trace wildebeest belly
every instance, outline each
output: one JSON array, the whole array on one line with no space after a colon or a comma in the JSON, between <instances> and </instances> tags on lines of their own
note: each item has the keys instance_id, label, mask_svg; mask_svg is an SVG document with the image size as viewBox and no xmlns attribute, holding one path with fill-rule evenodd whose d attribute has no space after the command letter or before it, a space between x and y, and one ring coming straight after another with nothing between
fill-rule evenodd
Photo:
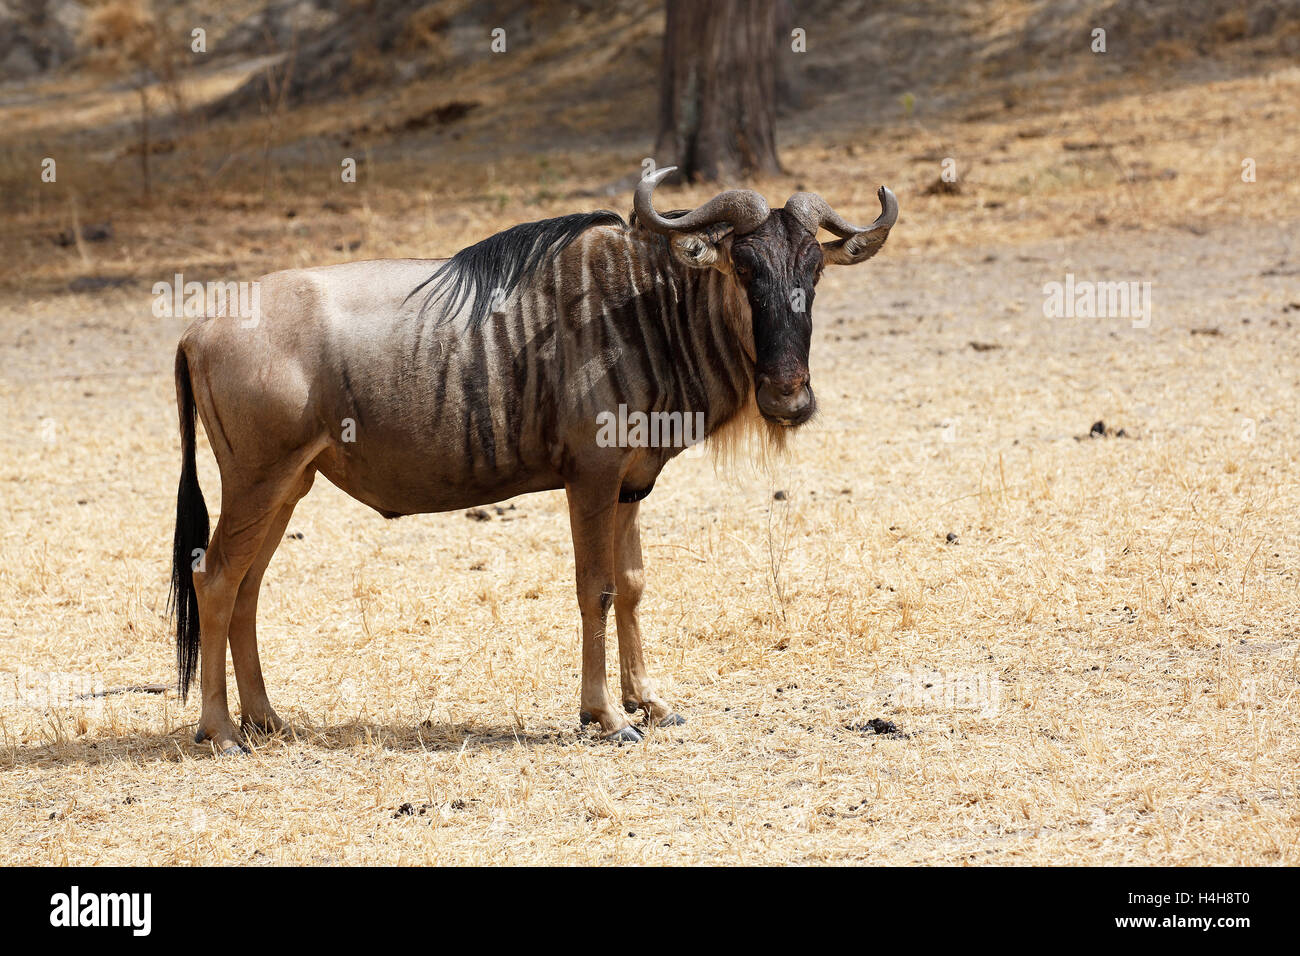
<instances>
[{"instance_id":1,"label":"wildebeest belly","mask_svg":"<svg viewBox=\"0 0 1300 956\"><path fill-rule=\"evenodd\" d=\"M359 402L350 415L339 416L340 425L328 447L314 461L319 471L346 493L388 516L456 510L490 503L527 493L562 488L564 481L554 460L559 457L552 444L538 435L506 434L479 419L488 413L479 405L472 412L460 406L434 411L426 401L412 401L393 415L391 405L384 414Z\"/></svg>"},{"instance_id":2,"label":"wildebeest belly","mask_svg":"<svg viewBox=\"0 0 1300 956\"><path fill-rule=\"evenodd\" d=\"M427 461L422 473L380 473L365 461L358 467L350 466L331 448L322 453L314 463L322 475L346 493L387 517L458 510L490 504L528 493L560 489L565 485L562 478L550 472L523 473L499 477L494 480L466 482L445 469L436 469Z\"/></svg>"}]
</instances>

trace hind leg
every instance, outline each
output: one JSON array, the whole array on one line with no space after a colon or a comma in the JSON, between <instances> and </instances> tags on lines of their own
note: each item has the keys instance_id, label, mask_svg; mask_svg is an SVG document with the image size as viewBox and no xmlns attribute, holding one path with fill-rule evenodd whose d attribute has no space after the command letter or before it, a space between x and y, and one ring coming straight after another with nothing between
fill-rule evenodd
<instances>
[{"instance_id":1,"label":"hind leg","mask_svg":"<svg viewBox=\"0 0 1300 956\"><path fill-rule=\"evenodd\" d=\"M194 574L194 583L199 609L201 640L201 674L202 708L195 742L212 741L221 753L240 752L243 748L239 734L229 715L226 682L226 649L236 602L241 584L261 552L268 534L301 477L301 467L295 467L292 471L245 488L233 481L227 485L223 474L222 512L204 557L203 568Z\"/></svg>"},{"instance_id":2,"label":"hind leg","mask_svg":"<svg viewBox=\"0 0 1300 956\"><path fill-rule=\"evenodd\" d=\"M241 729L272 733L291 732L292 728L278 716L270 703L265 687L257 644L256 621L259 593L265 571L282 540L296 505L309 491L314 480L315 470L309 469L302 477L267 529L261 549L239 587L229 628L229 643L240 699Z\"/></svg>"}]
</instances>

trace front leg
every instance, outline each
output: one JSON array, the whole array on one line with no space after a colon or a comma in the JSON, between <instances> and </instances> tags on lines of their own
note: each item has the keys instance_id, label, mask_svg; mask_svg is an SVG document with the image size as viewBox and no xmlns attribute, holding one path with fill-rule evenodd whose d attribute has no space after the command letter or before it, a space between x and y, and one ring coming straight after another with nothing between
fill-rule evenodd
<instances>
[{"instance_id":1,"label":"front leg","mask_svg":"<svg viewBox=\"0 0 1300 956\"><path fill-rule=\"evenodd\" d=\"M574 544L577 593L582 623L582 659L581 719L583 723L598 721L608 738L622 741L637 742L642 738L620 710L612 706L606 682L606 620L615 595L614 562L615 512L617 505L618 481L566 485Z\"/></svg>"},{"instance_id":2,"label":"front leg","mask_svg":"<svg viewBox=\"0 0 1300 956\"><path fill-rule=\"evenodd\" d=\"M615 607L623 704L629 714L644 709L650 722L662 727L678 726L686 723L658 695L655 683L648 675L644 660L639 623L638 606L644 590L645 580L639 531L639 502L618 504L616 526L616 588Z\"/></svg>"}]
</instances>

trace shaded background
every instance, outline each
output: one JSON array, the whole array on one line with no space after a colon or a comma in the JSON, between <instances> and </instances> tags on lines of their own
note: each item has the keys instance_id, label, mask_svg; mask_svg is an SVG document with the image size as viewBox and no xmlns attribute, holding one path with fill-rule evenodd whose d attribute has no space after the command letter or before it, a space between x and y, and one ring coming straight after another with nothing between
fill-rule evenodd
<instances>
[{"instance_id":1,"label":"shaded background","mask_svg":"<svg viewBox=\"0 0 1300 956\"><path fill-rule=\"evenodd\" d=\"M664 2L436 2L369 0L150 4L141 0L5 0L0 9L0 110L0 202L9 223L0 283L38 282L37 291L64 288L93 259L95 275L114 280L177 258L159 255L159 231L192 244L184 264L225 274L351 257L450 254L489 225L610 204L622 212L641 161L679 162L661 128ZM1215 195L1237 177L1233 168L1207 181L1193 165L1239 123L1257 123L1283 137L1295 106L1292 88L1254 116L1214 90L1214 82L1268 74L1300 57L1300 5L1295 2L952 2L811 2L761 4L780 26L770 52L777 151L785 170L774 189L820 188L867 220L879 181L908 197L903 213L915 225L975 215L961 232L1015 233L1038 217L1037 232L1067 233L1095 225L1077 202L1104 219L1136 223L1227 214ZM1185 116L1137 116L1125 136L1106 127L1126 96L1187 92ZM68 249L74 216L92 231L105 245ZM58 184L42 183L34 160L48 156L58 161ZM944 157L955 159L958 184L938 183ZM355 185L339 180L345 156L360 165ZM1107 53L1091 52L1091 30L1105 28ZM206 31L206 53L191 52L194 29ZM789 32L803 30L805 52L792 52ZM504 30L505 52L492 52L493 30ZM721 170L733 182L752 170Z\"/></svg>"}]
</instances>

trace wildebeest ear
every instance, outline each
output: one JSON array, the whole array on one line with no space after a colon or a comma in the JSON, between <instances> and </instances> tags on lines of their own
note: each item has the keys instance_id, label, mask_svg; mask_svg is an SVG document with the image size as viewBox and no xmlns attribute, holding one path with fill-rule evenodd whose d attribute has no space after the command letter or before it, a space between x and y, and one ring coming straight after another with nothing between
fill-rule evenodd
<instances>
[{"instance_id":1,"label":"wildebeest ear","mask_svg":"<svg viewBox=\"0 0 1300 956\"><path fill-rule=\"evenodd\" d=\"M716 264L718 257L718 248L716 244L708 242L698 234L686 234L672 237L670 241L673 256L685 265L695 268L706 268Z\"/></svg>"},{"instance_id":2,"label":"wildebeest ear","mask_svg":"<svg viewBox=\"0 0 1300 956\"><path fill-rule=\"evenodd\" d=\"M674 257L688 267L697 268L707 268L717 265L722 255L723 240L731 234L730 226L722 224L692 232L673 235L669 241Z\"/></svg>"}]
</instances>

